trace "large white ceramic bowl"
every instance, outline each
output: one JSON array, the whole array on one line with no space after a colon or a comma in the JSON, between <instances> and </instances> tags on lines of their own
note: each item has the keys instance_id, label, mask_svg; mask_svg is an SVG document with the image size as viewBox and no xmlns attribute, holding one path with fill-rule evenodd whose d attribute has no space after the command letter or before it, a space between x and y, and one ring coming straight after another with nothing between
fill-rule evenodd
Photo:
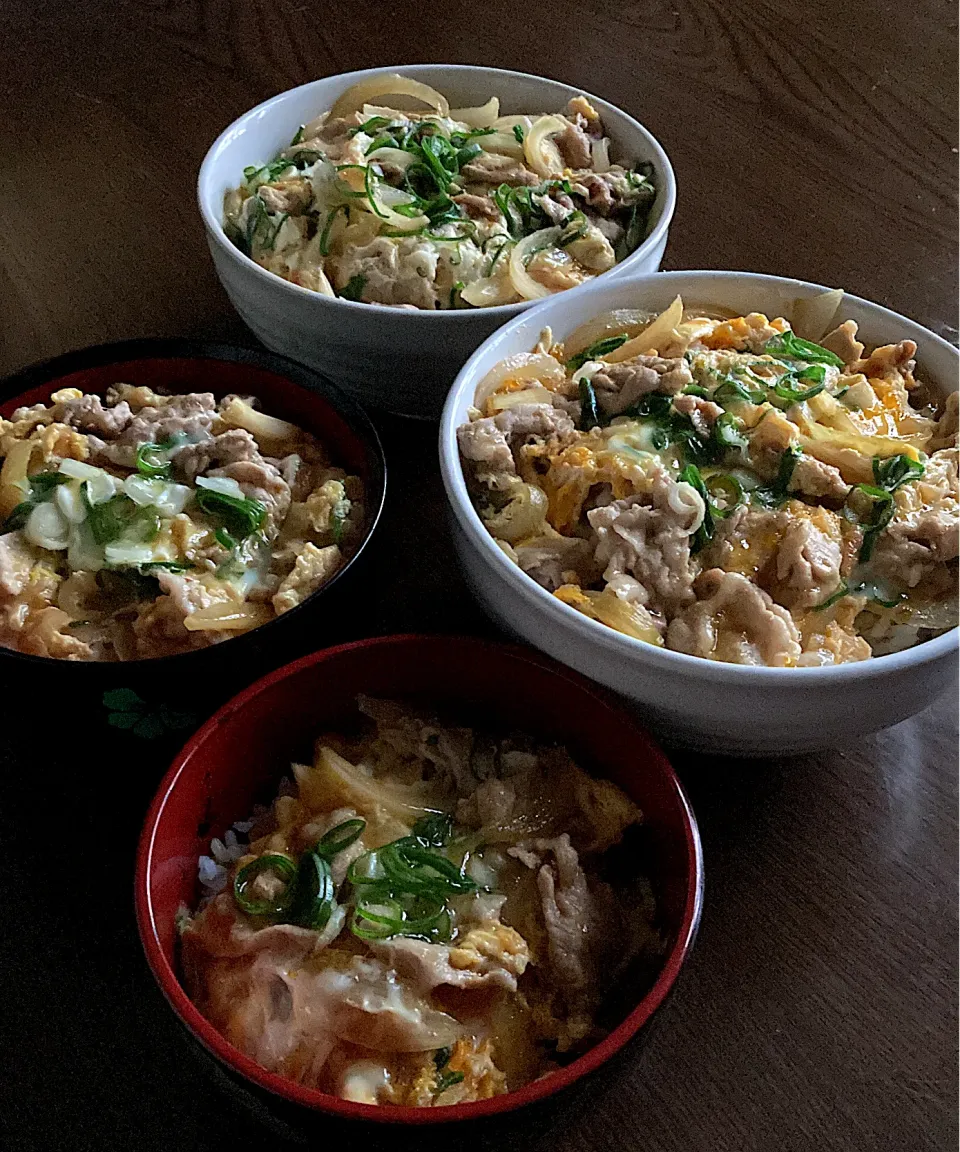
<instances>
[{"instance_id":1,"label":"large white ceramic bowl","mask_svg":"<svg viewBox=\"0 0 960 1152\"><path fill-rule=\"evenodd\" d=\"M452 106L472 106L498 95L503 115L528 111L558 112L572 96L584 93L602 115L614 158L628 164L651 161L657 188L646 239L630 256L603 277L607 278L659 269L676 200L675 180L669 160L656 139L637 121L609 103L563 83L518 72L462 65L396 65L323 78L273 97L236 120L215 141L201 165L198 182L199 204L217 274L240 317L264 344L323 373L358 399L404 415L437 418L453 379L467 357L503 323L531 306L527 303L481 309L428 312L331 299L285 281L259 267L228 240L222 229L223 193L241 183L244 166L265 162L288 144L297 127L330 107L342 92L365 77L398 72L431 85L448 97Z\"/></svg>"},{"instance_id":2,"label":"large white ceramic bowl","mask_svg":"<svg viewBox=\"0 0 960 1152\"><path fill-rule=\"evenodd\" d=\"M559 341L590 317L617 307L663 309L678 292L688 305L714 305L790 318L794 301L825 291L817 284L751 273L694 271L665 273L604 283L574 297L555 296L504 326L471 357L458 376L445 405L440 432L441 467L452 514L455 545L471 587L490 615L502 626L561 661L635 701L644 720L677 742L707 750L753 756L803 752L880 729L917 713L957 681L957 629L906 651L835 667L784 669L747 667L709 661L644 644L591 620L558 600L512 563L494 542L471 504L459 458L455 429L466 420L478 382L503 357L532 348L541 329L548 324ZM945 394L957 387L958 350L921 326L887 309L850 295L844 297L838 316L858 321L861 337L869 346L909 338L917 342L920 375Z\"/></svg>"}]
</instances>

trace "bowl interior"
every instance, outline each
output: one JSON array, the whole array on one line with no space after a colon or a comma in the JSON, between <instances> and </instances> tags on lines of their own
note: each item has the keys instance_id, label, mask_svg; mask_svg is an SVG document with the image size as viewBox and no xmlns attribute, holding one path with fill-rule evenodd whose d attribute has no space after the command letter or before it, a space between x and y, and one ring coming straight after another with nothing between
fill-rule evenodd
<instances>
[{"instance_id":1,"label":"bowl interior","mask_svg":"<svg viewBox=\"0 0 960 1152\"><path fill-rule=\"evenodd\" d=\"M555 1091L608 1058L647 1020L666 994L691 943L699 912L701 867L695 824L676 778L662 753L630 719L584 681L531 653L480 641L440 637L393 637L361 642L315 654L272 674L226 705L187 745L163 783L146 821L138 861L137 896L140 930L152 969L176 1012L207 1047L263 1087L310 1107L378 1120L402 1119L426 1122L501 1111ZM640 806L645 815L647 868L657 894L661 924L670 942L662 970L642 1000L601 1044L560 1072L507 1097L439 1110L381 1107L353 1104L298 1086L270 1074L228 1045L193 1007L177 981L175 915L181 903L193 908L198 900L196 858L208 850L210 838L246 816L257 802L269 802L293 759L308 757L319 732L354 714L357 693L424 702L471 718L497 716L497 721L566 742L583 767L616 781Z\"/></svg>"},{"instance_id":2,"label":"bowl interior","mask_svg":"<svg viewBox=\"0 0 960 1152\"><path fill-rule=\"evenodd\" d=\"M293 422L317 436L327 450L332 463L361 476L365 485L366 533L356 552L328 582L289 612L248 633L207 648L153 659L122 662L80 662L57 660L0 649L0 655L46 667L54 665L68 675L82 675L93 666L108 669L158 669L171 663L218 655L225 645L257 644L340 580L365 548L381 514L385 493L385 470L383 454L375 428L361 408L306 368L263 352L225 346L160 340L127 342L71 353L26 369L0 382L0 416L9 418L17 408L48 402L54 392L68 387L103 396L111 385L121 382L175 392L212 392L217 399L232 393L257 396L265 413Z\"/></svg>"},{"instance_id":3,"label":"bowl interior","mask_svg":"<svg viewBox=\"0 0 960 1152\"><path fill-rule=\"evenodd\" d=\"M639 662L666 670L685 665L689 671L715 682L741 683L746 679L800 685L801 680L860 678L883 668L932 660L956 644L956 629L904 651L879 657L863 663L820 667L781 669L722 664L652 646L613 631L560 602L508 559L487 531L472 504L460 460L456 430L468 417L478 383L501 359L519 352L530 352L545 327L560 341L587 320L611 309L632 307L660 311L679 293L687 306L724 306L741 312L762 311L771 317L782 315L790 320L796 300L813 298L829 289L809 282L760 274L722 271L691 271L627 277L594 286L580 296L558 295L500 327L467 361L448 395L440 428L441 469L450 506L467 538L528 602L529 612L543 612L570 622L584 638L610 651L633 654ZM837 312L838 320L853 319L859 324L859 336L868 347L910 339L917 343L918 375L943 397L957 388L960 351L906 316L846 293Z\"/></svg>"},{"instance_id":4,"label":"bowl interior","mask_svg":"<svg viewBox=\"0 0 960 1152\"><path fill-rule=\"evenodd\" d=\"M438 64L386 66L324 78L277 95L243 115L223 132L210 149L201 167L198 184L200 206L210 234L224 244L230 244L222 232L223 195L239 183L244 166L266 162L288 143L299 124L308 122L332 105L338 96L360 80L380 74L399 73L430 85L448 97L452 108L481 105L494 95L501 99L501 114L560 111L571 97L584 94L600 112L612 145L612 160L630 164L647 160L654 165L658 190L650 214L647 239L618 269L645 255L668 225L676 201L673 171L661 146L648 130L621 109L577 87L525 73L474 66ZM510 314L529 305L523 303L484 310ZM231 245L238 258L242 255Z\"/></svg>"}]
</instances>

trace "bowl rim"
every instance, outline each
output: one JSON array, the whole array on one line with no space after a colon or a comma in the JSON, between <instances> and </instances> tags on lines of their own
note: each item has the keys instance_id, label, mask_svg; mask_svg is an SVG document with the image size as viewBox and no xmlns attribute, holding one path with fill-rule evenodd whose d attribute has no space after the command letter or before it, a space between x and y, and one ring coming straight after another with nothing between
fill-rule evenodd
<instances>
[{"instance_id":1,"label":"bowl rim","mask_svg":"<svg viewBox=\"0 0 960 1152\"><path fill-rule=\"evenodd\" d=\"M729 664L654 646L617 632L557 599L508 558L485 528L470 499L459 456L457 437L457 411L464 393L479 382L479 362L511 338L518 329L539 319L542 328L550 325L551 309L559 306L561 296L539 303L535 312L519 316L501 326L476 349L460 370L447 396L439 428L439 456L448 505L469 542L525 602L531 612L547 613L559 626L579 632L583 640L617 658L629 657L665 672L679 672L734 686L760 685L775 688L869 679L936 662L958 644L958 627L907 649L853 663L789 668ZM600 296L628 298L639 286L655 285L668 295L672 284L700 277L755 281L762 299L763 288L775 285L805 290L830 291L826 287L810 281L760 273L729 270L691 269L620 277L605 285L592 285L581 301L596 313L618 305L611 299L595 300ZM960 350L916 322L872 301L844 292L844 299L873 311L886 323L911 325L922 330L925 338L959 360Z\"/></svg>"},{"instance_id":2,"label":"bowl rim","mask_svg":"<svg viewBox=\"0 0 960 1152\"><path fill-rule=\"evenodd\" d=\"M661 1007L676 981L696 939L702 911L704 883L703 852L696 818L683 786L662 748L607 691L553 660L529 648L468 636L411 633L368 638L317 651L272 671L224 704L184 745L161 782L148 810L137 847L134 901L138 930L150 970L179 1021L212 1056L262 1089L313 1111L386 1124L436 1125L507 1113L552 1096L601 1066L625 1046ZM538 666L586 693L599 705L614 712L645 737L655 755L653 760L680 808L688 877L681 924L657 978L646 994L615 1029L569 1065L515 1091L485 1100L435 1109L395 1105L371 1105L348 1101L295 1083L268 1071L233 1046L206 1020L186 994L158 939L150 887L157 827L167 803L196 751L255 696L315 665L336 659L341 653L370 648L385 650L426 643L441 646L455 644L487 649Z\"/></svg>"},{"instance_id":3,"label":"bowl rim","mask_svg":"<svg viewBox=\"0 0 960 1152\"><path fill-rule=\"evenodd\" d=\"M348 426L355 437L367 450L379 473L379 498L365 506L369 526L356 551L327 582L291 610L242 635L208 647L157 657L123 661L77 661L36 655L0 646L0 659L22 661L37 668L71 669L68 675L82 675L84 670L124 669L124 675L163 669L175 671L181 662L206 655L230 644L273 636L268 630L294 616L336 585L368 547L382 517L386 497L387 481L386 456L376 427L360 404L316 371L278 353L211 341L153 337L104 343L74 350L30 364L0 379L0 405L8 405L27 392L84 369L99 368L136 360L210 360L239 365L248 364L269 371L308 394L314 393L324 398Z\"/></svg>"},{"instance_id":4,"label":"bowl rim","mask_svg":"<svg viewBox=\"0 0 960 1152\"><path fill-rule=\"evenodd\" d=\"M261 118L269 108L291 94L328 81L343 79L355 83L374 75L407 72L427 75L452 69L496 77L521 78L564 87L584 96L602 113L611 109L625 118L636 135L643 139L652 153L658 177L663 181L664 199L659 218L641 244L621 262L608 271L620 276L633 264L648 256L665 237L675 212L677 195L676 176L666 151L650 130L624 109L571 84L536 74L479 65L448 63L423 63L371 67L319 78L275 94L240 115L219 134L205 154L198 171L196 190L198 206L209 239L240 268L254 276L260 283L277 285L295 297L323 301L325 305L339 305L353 311L401 318L400 323L415 322L404 318L423 316L445 317L445 322L463 322L463 317L481 314L498 318L502 322L537 305L539 301L525 301L476 309L409 309L326 296L292 283L263 268L243 253L226 237L221 216L215 212L205 193L205 185L218 153L247 121ZM556 294L565 296L572 292L590 289L608 273L602 273L593 280Z\"/></svg>"}]
</instances>

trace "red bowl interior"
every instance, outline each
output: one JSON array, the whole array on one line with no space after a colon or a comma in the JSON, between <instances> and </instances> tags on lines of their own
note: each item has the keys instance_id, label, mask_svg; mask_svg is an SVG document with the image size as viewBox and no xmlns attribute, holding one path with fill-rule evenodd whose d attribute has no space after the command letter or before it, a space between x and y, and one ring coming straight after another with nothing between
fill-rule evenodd
<instances>
[{"instance_id":1,"label":"red bowl interior","mask_svg":"<svg viewBox=\"0 0 960 1152\"><path fill-rule=\"evenodd\" d=\"M555 1093L608 1060L644 1025L666 997L693 942L701 908L702 862L695 820L677 778L662 752L627 714L581 677L527 650L455 637L400 636L367 640L313 654L272 673L229 702L188 742L164 779L150 809L139 845L135 896L139 929L149 964L171 1006L193 1035L214 1055L261 1087L308 1108L347 1117L410 1123L448 1122L507 1111ZM602 1042L561 1070L509 1094L478 1102L435 1109L358 1104L302 1087L269 1072L229 1044L199 1013L182 989L177 976L175 913L181 902L192 908L198 899L197 858L208 851L209 840L248 815L256 802L268 799L292 760L311 756L313 740L322 729L353 713L359 692L394 698L419 699L442 707L469 706L470 713L564 742L583 766L618 783L642 808L654 845L651 878L670 943L661 972L643 999Z\"/></svg>"},{"instance_id":2,"label":"red bowl interior","mask_svg":"<svg viewBox=\"0 0 960 1152\"><path fill-rule=\"evenodd\" d=\"M365 486L366 530L358 549L330 580L291 611L244 635L229 639L226 644L260 643L279 627L289 628L291 621L343 579L364 550L377 525L383 507L385 490L385 462L377 432L362 408L305 367L269 353L223 345L174 340L136 340L84 349L25 369L0 382L0 416L9 418L18 407L47 403L54 392L68 387L103 396L111 385L121 382L174 392L206 391L219 398L232 393L257 396L265 413L293 422L315 435L326 448L332 463L360 476ZM211 649L190 650L163 657L123 662L127 672L219 655L219 644ZM90 662L57 661L0 648L0 655L40 665L57 664L68 675L85 676ZM110 662L99 667L118 667Z\"/></svg>"}]
</instances>

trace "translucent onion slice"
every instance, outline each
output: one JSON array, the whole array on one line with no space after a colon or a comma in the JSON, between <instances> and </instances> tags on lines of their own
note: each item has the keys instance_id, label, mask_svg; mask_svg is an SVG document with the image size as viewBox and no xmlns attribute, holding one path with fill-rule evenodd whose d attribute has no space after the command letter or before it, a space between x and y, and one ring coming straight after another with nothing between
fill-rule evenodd
<instances>
[{"instance_id":1,"label":"translucent onion slice","mask_svg":"<svg viewBox=\"0 0 960 1152\"><path fill-rule=\"evenodd\" d=\"M279 442L292 444L301 441L303 436L300 428L296 425L257 410L235 396L221 411L220 416L225 423L250 432L262 448L265 441L274 446Z\"/></svg>"},{"instance_id":2,"label":"translucent onion slice","mask_svg":"<svg viewBox=\"0 0 960 1152\"><path fill-rule=\"evenodd\" d=\"M676 331L677 326L681 323L683 315L683 305L681 297L677 296L669 306L646 328L638 335L619 348L607 355L606 360L611 363L618 363L655 350L659 351L670 343L681 340Z\"/></svg>"},{"instance_id":3,"label":"translucent onion slice","mask_svg":"<svg viewBox=\"0 0 960 1152\"><path fill-rule=\"evenodd\" d=\"M494 96L481 106L469 107L450 110L449 117L453 120L467 125L472 128L487 128L493 126L499 114L499 99Z\"/></svg>"},{"instance_id":4,"label":"translucent onion slice","mask_svg":"<svg viewBox=\"0 0 960 1152\"><path fill-rule=\"evenodd\" d=\"M508 265L510 279L517 292L525 299L531 300L543 298L553 294L561 289L551 290L533 278L527 270L526 263L535 252L553 246L559 238L562 230L557 226L537 231L522 239L514 246L510 254Z\"/></svg>"},{"instance_id":5,"label":"translucent onion slice","mask_svg":"<svg viewBox=\"0 0 960 1152\"><path fill-rule=\"evenodd\" d=\"M507 504L493 515L484 518L484 523L493 536L512 544L524 539L544 533L548 502L547 496L539 487L528 484L520 484L511 490L511 498Z\"/></svg>"},{"instance_id":6,"label":"translucent onion slice","mask_svg":"<svg viewBox=\"0 0 960 1152\"><path fill-rule=\"evenodd\" d=\"M552 404L553 393L539 385L531 388L499 394L492 397L489 404L495 412L523 404Z\"/></svg>"},{"instance_id":7,"label":"translucent onion slice","mask_svg":"<svg viewBox=\"0 0 960 1152\"><path fill-rule=\"evenodd\" d=\"M70 524L54 503L43 503L34 507L27 520L24 529L24 535L28 542L40 548L56 551L68 549Z\"/></svg>"},{"instance_id":8,"label":"translucent onion slice","mask_svg":"<svg viewBox=\"0 0 960 1152\"><path fill-rule=\"evenodd\" d=\"M446 117L449 113L449 105L447 99L432 88L418 81L395 74L373 76L361 81L347 89L335 102L330 111L330 119L345 118L359 110L365 104L386 96L402 95L411 97L433 109L440 115Z\"/></svg>"},{"instance_id":9,"label":"translucent onion slice","mask_svg":"<svg viewBox=\"0 0 960 1152\"><path fill-rule=\"evenodd\" d=\"M239 484L235 479L228 477L216 477L198 476L195 483L198 487L240 499L244 499L244 494Z\"/></svg>"},{"instance_id":10,"label":"translucent onion slice","mask_svg":"<svg viewBox=\"0 0 960 1152\"><path fill-rule=\"evenodd\" d=\"M369 154L366 158L368 163L385 163L405 170L417 159L413 153L385 146L377 149Z\"/></svg>"},{"instance_id":11,"label":"translucent onion slice","mask_svg":"<svg viewBox=\"0 0 960 1152\"><path fill-rule=\"evenodd\" d=\"M478 137L476 141L484 151L507 155L517 159L522 159L524 154L523 143L517 139L513 129L516 124L522 128L522 135L524 140L532 127L532 118L528 116L511 116L498 119L493 126L497 131L482 137Z\"/></svg>"},{"instance_id":12,"label":"translucent onion slice","mask_svg":"<svg viewBox=\"0 0 960 1152\"><path fill-rule=\"evenodd\" d=\"M524 157L532 169L544 178L557 177L562 175L565 166L557 145L550 139L551 135L565 131L569 126L568 121L556 115L547 115L535 118L529 132L525 135L523 143Z\"/></svg>"},{"instance_id":13,"label":"translucent onion slice","mask_svg":"<svg viewBox=\"0 0 960 1152\"><path fill-rule=\"evenodd\" d=\"M517 353L501 361L492 368L477 386L474 402L477 407L481 407L487 398L499 389L502 384L508 380L530 380L546 383L561 384L565 377L564 368L554 357L546 353Z\"/></svg>"},{"instance_id":14,"label":"translucent onion slice","mask_svg":"<svg viewBox=\"0 0 960 1152\"><path fill-rule=\"evenodd\" d=\"M474 307L486 307L504 305L516 302L519 297L513 286L509 276L493 276L479 279L468 284L460 293L461 298Z\"/></svg>"},{"instance_id":15,"label":"translucent onion slice","mask_svg":"<svg viewBox=\"0 0 960 1152\"><path fill-rule=\"evenodd\" d=\"M640 333L654 319L654 313L632 309L617 309L600 314L577 328L563 342L564 354L566 358L571 358L591 345L604 338L612 335L625 334L631 337Z\"/></svg>"},{"instance_id":16,"label":"translucent onion slice","mask_svg":"<svg viewBox=\"0 0 960 1152\"><path fill-rule=\"evenodd\" d=\"M394 211L393 206L412 202L410 194L378 181L371 185L372 206L365 201L355 201L359 207L371 211L394 230L406 232L415 232L426 226L430 221L426 215L407 217Z\"/></svg>"},{"instance_id":17,"label":"translucent onion slice","mask_svg":"<svg viewBox=\"0 0 960 1152\"><path fill-rule=\"evenodd\" d=\"M598 140L592 139L590 145L591 151L592 167L595 172L606 172L610 169L609 146L610 142L608 137L604 137Z\"/></svg>"},{"instance_id":18,"label":"translucent onion slice","mask_svg":"<svg viewBox=\"0 0 960 1152\"><path fill-rule=\"evenodd\" d=\"M69 522L75 524L82 523L86 517L87 511L81 492L81 482L74 482L67 484L63 484L58 487L54 498L59 509Z\"/></svg>"},{"instance_id":19,"label":"translucent onion slice","mask_svg":"<svg viewBox=\"0 0 960 1152\"><path fill-rule=\"evenodd\" d=\"M233 600L228 600L202 608L186 616L183 622L186 629L190 631L238 631L252 629L268 622L273 618L274 614L268 606L256 603L239 605Z\"/></svg>"},{"instance_id":20,"label":"translucent onion slice","mask_svg":"<svg viewBox=\"0 0 960 1152\"><path fill-rule=\"evenodd\" d=\"M843 289L834 289L819 294L811 298L794 300L791 318L793 330L802 338L813 341L819 341L832 327L843 298L844 293Z\"/></svg>"}]
</instances>

